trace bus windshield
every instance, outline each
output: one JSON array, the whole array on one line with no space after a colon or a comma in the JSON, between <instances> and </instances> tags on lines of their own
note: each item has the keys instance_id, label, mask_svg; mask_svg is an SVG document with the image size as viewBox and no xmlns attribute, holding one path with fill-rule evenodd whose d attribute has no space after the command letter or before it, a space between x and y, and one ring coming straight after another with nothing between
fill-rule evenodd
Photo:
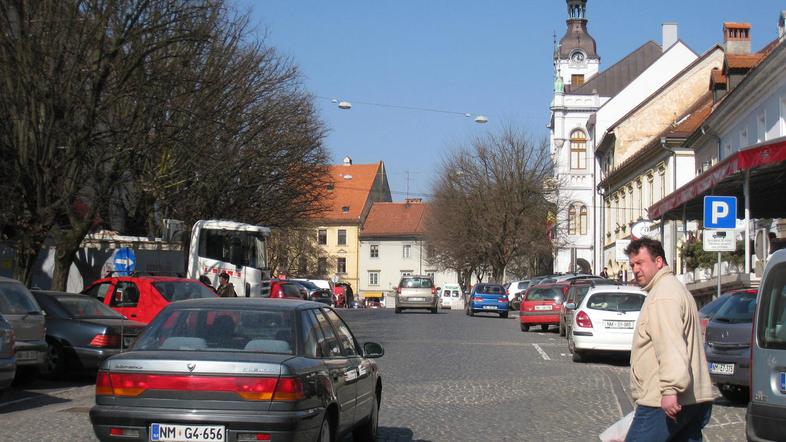
<instances>
[{"instance_id":1,"label":"bus windshield","mask_svg":"<svg viewBox=\"0 0 786 442\"><path fill-rule=\"evenodd\" d=\"M262 233L255 232L204 228L200 234L198 253L200 257L231 263L234 253L240 261L234 264L262 269L267 267L266 250L266 243Z\"/></svg>"}]
</instances>

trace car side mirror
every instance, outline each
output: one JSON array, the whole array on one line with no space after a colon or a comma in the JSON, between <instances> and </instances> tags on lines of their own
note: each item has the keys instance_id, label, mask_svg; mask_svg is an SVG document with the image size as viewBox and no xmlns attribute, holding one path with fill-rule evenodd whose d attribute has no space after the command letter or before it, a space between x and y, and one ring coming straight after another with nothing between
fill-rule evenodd
<instances>
[{"instance_id":1,"label":"car side mirror","mask_svg":"<svg viewBox=\"0 0 786 442\"><path fill-rule=\"evenodd\" d=\"M363 344L363 351L364 357L371 358L378 358L384 356L384 351L383 347L379 344L374 342L367 342Z\"/></svg>"},{"instance_id":2,"label":"car side mirror","mask_svg":"<svg viewBox=\"0 0 786 442\"><path fill-rule=\"evenodd\" d=\"M574 310L576 308L576 304L571 302L566 304L565 305L565 309L570 310Z\"/></svg>"}]
</instances>

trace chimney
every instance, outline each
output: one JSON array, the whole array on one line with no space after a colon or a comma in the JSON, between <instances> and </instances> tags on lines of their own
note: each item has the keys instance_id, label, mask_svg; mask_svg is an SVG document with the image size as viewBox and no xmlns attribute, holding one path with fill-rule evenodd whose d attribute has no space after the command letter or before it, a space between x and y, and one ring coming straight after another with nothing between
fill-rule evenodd
<instances>
[{"instance_id":1,"label":"chimney","mask_svg":"<svg viewBox=\"0 0 786 442\"><path fill-rule=\"evenodd\" d=\"M662 24L662 51L665 52L678 41L678 24L675 22L667 22Z\"/></svg>"},{"instance_id":2,"label":"chimney","mask_svg":"<svg viewBox=\"0 0 786 442\"><path fill-rule=\"evenodd\" d=\"M786 10L782 10L780 14L778 24L778 35L779 41L783 41L786 37Z\"/></svg>"},{"instance_id":3,"label":"chimney","mask_svg":"<svg viewBox=\"0 0 786 442\"><path fill-rule=\"evenodd\" d=\"M352 161L351 157L347 156L343 159L343 164L346 166L352 165Z\"/></svg>"},{"instance_id":4,"label":"chimney","mask_svg":"<svg viewBox=\"0 0 786 442\"><path fill-rule=\"evenodd\" d=\"M723 26L725 50L726 54L733 54L737 55L744 54L750 54L751 50L751 44L750 35L751 25L747 23L724 22Z\"/></svg>"}]
</instances>

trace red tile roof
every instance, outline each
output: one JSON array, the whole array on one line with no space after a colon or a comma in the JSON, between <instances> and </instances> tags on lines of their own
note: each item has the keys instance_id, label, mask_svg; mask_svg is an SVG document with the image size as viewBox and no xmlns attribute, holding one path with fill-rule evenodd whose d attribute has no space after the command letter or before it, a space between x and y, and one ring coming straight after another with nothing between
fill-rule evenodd
<instances>
[{"instance_id":1,"label":"red tile roof","mask_svg":"<svg viewBox=\"0 0 786 442\"><path fill-rule=\"evenodd\" d=\"M727 84L727 78L722 71L722 70L717 69L713 69L711 72L711 85L714 84Z\"/></svg>"},{"instance_id":2,"label":"red tile roof","mask_svg":"<svg viewBox=\"0 0 786 442\"><path fill-rule=\"evenodd\" d=\"M328 187L327 198L329 198L327 209L314 219L318 221L327 221L331 222L342 221L353 223L358 222L363 213L364 208L373 196L372 191L375 183L378 179L382 182L387 182L384 176L384 166L381 161L375 164L335 165L330 166L329 174L333 183L333 188Z\"/></svg>"},{"instance_id":3,"label":"red tile roof","mask_svg":"<svg viewBox=\"0 0 786 442\"><path fill-rule=\"evenodd\" d=\"M667 135L676 136L688 136L700 127L712 111L714 102L712 93L708 92L699 99L682 117L673 128L667 131ZM714 74L718 71L713 71Z\"/></svg>"},{"instance_id":4,"label":"red tile roof","mask_svg":"<svg viewBox=\"0 0 786 442\"><path fill-rule=\"evenodd\" d=\"M754 67L759 64L759 62L765 58L764 54L757 53L755 54L726 54L726 63L729 69L749 69Z\"/></svg>"},{"instance_id":5,"label":"red tile roof","mask_svg":"<svg viewBox=\"0 0 786 442\"><path fill-rule=\"evenodd\" d=\"M360 233L361 237L406 236L419 236L425 234L425 215L428 209L428 205L421 202L406 203L408 202L389 202L387 203L374 203L368 216Z\"/></svg>"}]
</instances>

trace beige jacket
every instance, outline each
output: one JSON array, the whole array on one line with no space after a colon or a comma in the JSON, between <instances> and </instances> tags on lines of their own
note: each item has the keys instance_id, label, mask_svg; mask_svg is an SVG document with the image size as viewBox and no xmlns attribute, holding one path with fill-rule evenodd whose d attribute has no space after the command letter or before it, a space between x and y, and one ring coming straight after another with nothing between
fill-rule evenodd
<instances>
[{"instance_id":1,"label":"beige jacket","mask_svg":"<svg viewBox=\"0 0 786 442\"><path fill-rule=\"evenodd\" d=\"M644 289L648 295L642 307L634 335L631 354L631 382L632 396L638 405L660 407L662 396L677 394L680 405L689 405L713 400L712 384L708 370L696 304L691 294L674 275L668 266L664 266Z\"/></svg>"}]
</instances>

